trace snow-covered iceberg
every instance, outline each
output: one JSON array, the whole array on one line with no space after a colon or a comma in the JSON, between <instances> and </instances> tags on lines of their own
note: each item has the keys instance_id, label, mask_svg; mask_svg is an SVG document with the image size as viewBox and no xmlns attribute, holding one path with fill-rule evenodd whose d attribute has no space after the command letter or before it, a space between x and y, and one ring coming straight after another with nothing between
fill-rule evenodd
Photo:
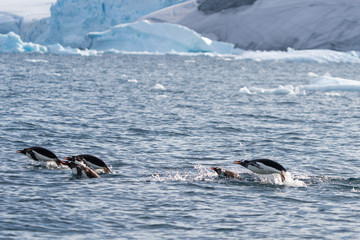
<instances>
[{"instance_id":1,"label":"snow-covered iceberg","mask_svg":"<svg viewBox=\"0 0 360 240\"><path fill-rule=\"evenodd\" d=\"M245 0L241 1L229 0L227 5L219 4L220 0L190 0L190 1L152 13L142 18L157 22L168 22L183 25L211 39L220 41L233 43L238 48L249 50L285 50L289 47L296 49L329 49L343 51L360 50L360 1L348 0L265 0ZM237 2L244 2L243 6Z\"/></svg>"},{"instance_id":2,"label":"snow-covered iceberg","mask_svg":"<svg viewBox=\"0 0 360 240\"><path fill-rule=\"evenodd\" d=\"M167 23L151 23L148 21L140 21L138 22L118 25L104 32L99 32L89 33L88 36L90 42L89 46L91 49L102 50L107 50L111 49L128 52L158 52L162 53L173 52L213 52L221 54L231 54L234 46L228 43L213 41L202 36L194 31L179 25Z\"/></svg>"}]
</instances>

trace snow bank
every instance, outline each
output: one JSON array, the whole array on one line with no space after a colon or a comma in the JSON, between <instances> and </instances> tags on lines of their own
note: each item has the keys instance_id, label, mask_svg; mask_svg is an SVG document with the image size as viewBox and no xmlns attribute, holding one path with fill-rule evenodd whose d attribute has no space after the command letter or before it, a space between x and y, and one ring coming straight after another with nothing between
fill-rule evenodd
<instances>
[{"instance_id":1,"label":"snow bank","mask_svg":"<svg viewBox=\"0 0 360 240\"><path fill-rule=\"evenodd\" d=\"M214 13L208 14L198 10L198 4L196 0L191 0L188 2L173 6L150 14L142 18L157 22L168 22L183 25L194 30L202 35L215 40L233 43L238 48L249 50L285 50L289 47L296 49L329 49L343 51L360 50L360 1L346 0L267 0L256 0L253 4L219 11L213 10ZM209 2L209 0L201 0L201 2Z\"/></svg>"},{"instance_id":2,"label":"snow bank","mask_svg":"<svg viewBox=\"0 0 360 240\"><path fill-rule=\"evenodd\" d=\"M360 63L359 52L352 51L348 52L342 52L330 50L294 50L290 48L286 51L244 51L236 49L233 52L239 55L235 57L238 60L242 60L265 61L276 61L299 62L304 62L333 63L346 63L350 62L355 63Z\"/></svg>"},{"instance_id":3,"label":"snow bank","mask_svg":"<svg viewBox=\"0 0 360 240\"><path fill-rule=\"evenodd\" d=\"M148 21L140 21L138 22L118 25L104 32L92 33L88 34L91 49L102 50L106 50L113 49L128 52L158 52L162 53L173 52L213 52L221 54L230 54L233 48L233 44L224 43L211 40L203 37L194 31L180 25L165 23L151 23Z\"/></svg>"},{"instance_id":4,"label":"snow bank","mask_svg":"<svg viewBox=\"0 0 360 240\"><path fill-rule=\"evenodd\" d=\"M301 88L305 90L320 91L360 91L360 81L334 77L328 76L324 76L318 77L314 80L308 85L301 86Z\"/></svg>"},{"instance_id":5,"label":"snow bank","mask_svg":"<svg viewBox=\"0 0 360 240\"><path fill-rule=\"evenodd\" d=\"M43 53L47 52L47 48L38 44L23 42L20 37L20 36L12 32L11 32L7 34L0 34L0 52L3 53L13 53L30 52L34 52Z\"/></svg>"},{"instance_id":6,"label":"snow bank","mask_svg":"<svg viewBox=\"0 0 360 240\"><path fill-rule=\"evenodd\" d=\"M305 95L307 91L319 91L328 92L351 91L360 91L360 81L348 79L334 77L327 75L323 76L318 76L307 85L294 86L292 85L283 86L281 85L275 88L268 89L259 87L242 87L239 91L239 93L252 95L253 94L263 94L286 95Z\"/></svg>"}]
</instances>

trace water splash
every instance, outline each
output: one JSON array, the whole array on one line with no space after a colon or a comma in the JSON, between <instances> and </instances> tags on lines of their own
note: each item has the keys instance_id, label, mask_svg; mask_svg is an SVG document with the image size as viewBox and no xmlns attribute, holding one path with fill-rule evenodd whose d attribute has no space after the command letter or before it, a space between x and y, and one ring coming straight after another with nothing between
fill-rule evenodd
<instances>
[{"instance_id":1,"label":"water splash","mask_svg":"<svg viewBox=\"0 0 360 240\"><path fill-rule=\"evenodd\" d=\"M194 182L203 181L214 182L219 180L218 174L213 171L207 166L199 165L194 165L193 170L182 172L178 171L161 173L155 173L151 175L151 178L156 181L164 182L171 181L175 181ZM234 181L248 183L254 183L259 182L264 184L281 185L292 187L307 187L307 184L303 181L294 177L291 173L287 172L285 174L285 180L283 183L279 174L265 175L261 175L250 173L252 177L248 177L248 173L240 174L242 180L232 179L221 179L227 181Z\"/></svg>"}]
</instances>

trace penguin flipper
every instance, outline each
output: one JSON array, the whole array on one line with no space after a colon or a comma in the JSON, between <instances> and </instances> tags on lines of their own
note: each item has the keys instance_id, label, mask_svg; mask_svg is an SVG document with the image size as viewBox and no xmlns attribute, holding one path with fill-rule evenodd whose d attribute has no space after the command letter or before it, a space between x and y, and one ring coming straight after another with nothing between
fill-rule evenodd
<instances>
[{"instance_id":1,"label":"penguin flipper","mask_svg":"<svg viewBox=\"0 0 360 240\"><path fill-rule=\"evenodd\" d=\"M39 161L39 159L38 159L33 151L29 151L29 153L32 159L36 161Z\"/></svg>"}]
</instances>

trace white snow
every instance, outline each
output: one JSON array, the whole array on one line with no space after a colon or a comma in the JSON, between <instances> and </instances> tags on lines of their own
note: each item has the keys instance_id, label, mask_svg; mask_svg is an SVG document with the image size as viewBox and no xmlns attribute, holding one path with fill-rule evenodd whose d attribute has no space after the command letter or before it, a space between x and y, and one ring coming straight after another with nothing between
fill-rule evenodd
<instances>
[{"instance_id":1,"label":"white snow","mask_svg":"<svg viewBox=\"0 0 360 240\"><path fill-rule=\"evenodd\" d=\"M157 22L167 22L184 25L211 39L216 40L233 43L238 48L250 50L285 50L289 47L296 49L330 49L343 51L356 50L360 50L360 1L348 0L257 0L253 5L224 10L212 14L208 14L198 11L196 0L191 1L155 12L142 18Z\"/></svg>"},{"instance_id":2,"label":"white snow","mask_svg":"<svg viewBox=\"0 0 360 240\"><path fill-rule=\"evenodd\" d=\"M33 0L29 1L25 0L12 0L10 1L0 0L0 33L5 34L13 32L19 35L23 41L35 41L38 36L44 31L48 24L50 15L50 8L52 4L56 2L56 0Z\"/></svg>"},{"instance_id":3,"label":"white snow","mask_svg":"<svg viewBox=\"0 0 360 240\"><path fill-rule=\"evenodd\" d=\"M106 31L98 33L89 33L90 45L91 49L101 50L114 49L121 51L132 52L157 52L161 53L174 52L214 52L222 54L230 54L233 48L232 44L213 41L203 37L194 31L183 26L166 23L151 23L145 20L138 22L118 25Z\"/></svg>"},{"instance_id":4,"label":"white snow","mask_svg":"<svg viewBox=\"0 0 360 240\"><path fill-rule=\"evenodd\" d=\"M52 4L56 2L56 0L0 0L0 13L4 15L15 15L20 18L27 22L29 21L38 20L44 18L50 17L50 8ZM2 22L0 17L0 19L0 25Z\"/></svg>"}]
</instances>

